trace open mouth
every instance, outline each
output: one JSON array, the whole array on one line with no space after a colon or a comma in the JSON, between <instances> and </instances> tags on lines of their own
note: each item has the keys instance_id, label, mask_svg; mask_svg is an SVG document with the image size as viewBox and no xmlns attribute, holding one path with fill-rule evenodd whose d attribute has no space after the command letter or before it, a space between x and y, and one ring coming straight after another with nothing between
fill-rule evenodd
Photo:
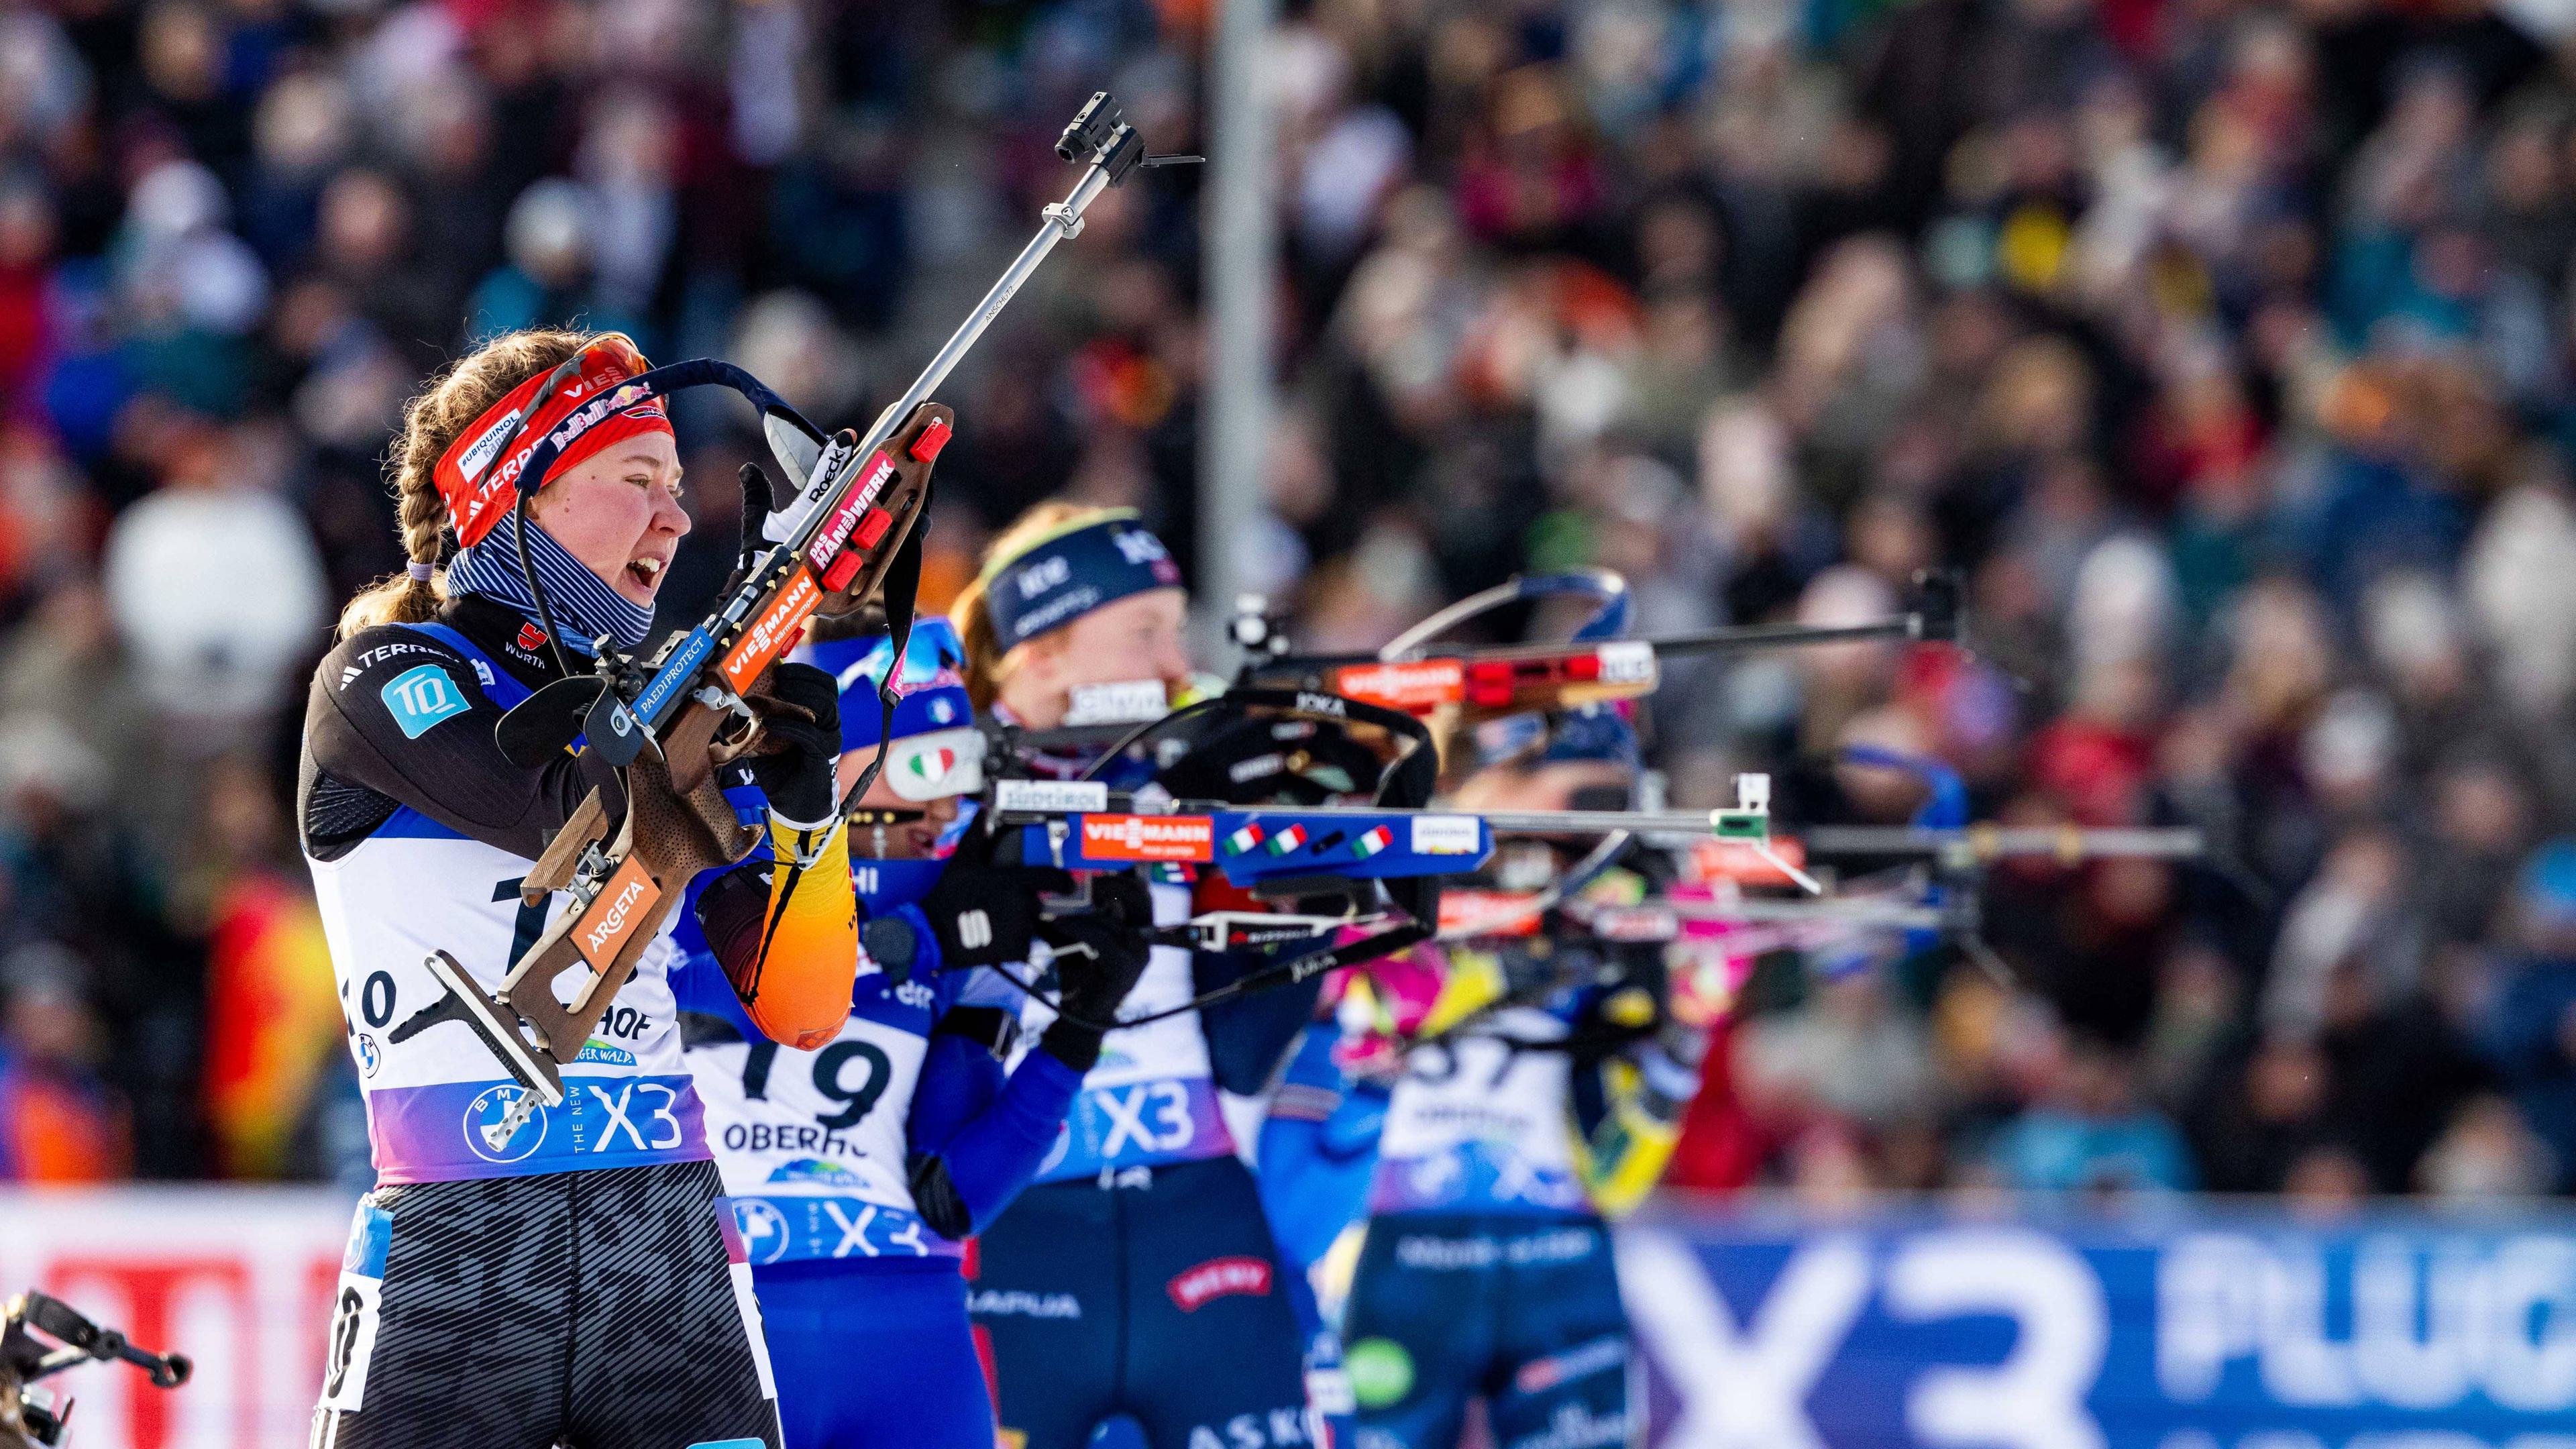
<instances>
[{"instance_id":1,"label":"open mouth","mask_svg":"<svg viewBox=\"0 0 2576 1449\"><path fill-rule=\"evenodd\" d=\"M666 561L658 557L646 556L632 560L626 567L625 574L647 596L656 591L667 566Z\"/></svg>"}]
</instances>

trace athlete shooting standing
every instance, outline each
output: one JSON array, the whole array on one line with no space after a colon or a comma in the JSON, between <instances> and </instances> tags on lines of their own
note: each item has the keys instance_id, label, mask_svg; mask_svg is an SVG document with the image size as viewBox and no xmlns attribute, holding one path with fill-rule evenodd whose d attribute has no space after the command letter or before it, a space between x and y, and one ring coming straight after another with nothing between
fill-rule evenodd
<instances>
[{"instance_id":1,"label":"athlete shooting standing","mask_svg":"<svg viewBox=\"0 0 2576 1449\"><path fill-rule=\"evenodd\" d=\"M348 1449L679 1446L709 1441L779 1442L776 1412L746 1269L730 1261L712 1206L719 1189L675 1023L668 934L656 940L565 1077L566 1100L536 1110L497 1144L487 1134L521 1095L423 960L445 949L490 991L563 903L521 904L519 881L590 788L568 751L533 769L511 765L494 742L494 721L557 674L555 644L581 655L602 635L630 649L644 641L663 576L687 530L674 435L659 401L634 406L588 429L537 482L524 541L511 505L527 451L583 400L647 367L623 336L525 331L496 339L454 366L409 407L393 468L409 569L356 598L310 689L299 788L299 836L313 873L367 1107L378 1186L361 1201L340 1282L313 1442ZM831 679L808 666L780 665L769 690L807 716L770 718L766 751L748 757L773 836L817 858L793 904L808 951L769 960L752 1021L781 1042L825 1040L846 1015L856 958L853 907L841 837L830 828L839 710ZM565 638L548 640L522 567L521 546ZM577 356L577 373L549 398L537 396L547 375Z\"/></svg>"},{"instance_id":2,"label":"athlete shooting standing","mask_svg":"<svg viewBox=\"0 0 2576 1449\"><path fill-rule=\"evenodd\" d=\"M845 1023L831 1042L803 1051L759 1040L727 983L767 917L763 865L714 877L678 934L690 957L675 976L689 1061L707 1105L709 1136L731 1195L723 1204L752 1264L790 1449L993 1449L995 1422L959 1270L965 1240L992 1221L1029 1182L1056 1140L1102 1033L1060 1019L1005 1073L1020 995L990 968L968 965L950 923L969 907L1000 923L993 944L1017 961L1044 930L1053 964L1078 1015L1109 1017L1147 964L1141 887L1128 925L1087 918L1038 923L1037 891L1071 892L1065 874L943 856L939 841L982 779L983 744L956 671L964 652L944 619L916 621L898 675L895 641L878 631L811 641L798 655L834 673L844 689L842 775L846 789L885 744L886 767L857 802L851 842L868 943ZM892 677L900 700L882 739L878 688ZM849 1365L902 1363L902 1373L854 1373Z\"/></svg>"},{"instance_id":3,"label":"athlete shooting standing","mask_svg":"<svg viewBox=\"0 0 2576 1449\"><path fill-rule=\"evenodd\" d=\"M1315 1001L1311 983L1110 1032L1073 1103L1068 1129L1031 1188L979 1238L979 1271L971 1306L994 1351L1001 1430L1026 1449L1083 1449L1103 1420L1132 1415L1150 1449L1185 1449L1210 1442L1250 1449L1289 1449L1315 1440L1303 1375L1304 1342L1261 1202L1219 1108L1219 1091L1247 1097L1263 1090ZM979 579L954 608L969 656L968 688L1001 719L1037 730L1067 724L1079 705L1158 716L1189 683L1180 576L1161 544L1128 513L1043 504L994 541ZM1122 1015L1141 1016L1180 1007L1248 970L1245 959L1157 946ZM1156 922L1169 926L1192 914L1192 889L1166 868L1149 885ZM1150 783L1151 763L1124 758L1107 763L1100 777L1122 788ZM1072 774L1091 760L1061 753L1027 761L1041 773ZM1047 1026L1054 1014L1040 1007L1028 1013L1030 1026Z\"/></svg>"}]
</instances>

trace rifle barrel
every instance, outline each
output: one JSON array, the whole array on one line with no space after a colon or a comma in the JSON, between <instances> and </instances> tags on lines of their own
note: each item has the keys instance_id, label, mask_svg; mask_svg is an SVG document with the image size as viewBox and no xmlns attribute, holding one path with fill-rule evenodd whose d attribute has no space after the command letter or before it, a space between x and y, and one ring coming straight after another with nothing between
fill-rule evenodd
<instances>
[{"instance_id":1,"label":"rifle barrel","mask_svg":"<svg viewBox=\"0 0 2576 1449\"><path fill-rule=\"evenodd\" d=\"M1721 627L1672 635L1652 636L1648 641L1660 656L1748 651L1779 647L1806 646L1896 638L1907 639L1922 637L1922 617L1909 613L1903 616L1848 625L1771 624ZM1499 657L1510 657L1509 650Z\"/></svg>"},{"instance_id":2,"label":"rifle barrel","mask_svg":"<svg viewBox=\"0 0 2576 1449\"><path fill-rule=\"evenodd\" d=\"M1253 678L1385 663L1414 663L1434 659L1456 659L1467 663L1552 658L1609 644L1646 644L1659 655L1686 655L1750 651L1885 639L1923 638L1923 621L1918 613L1903 616L1848 625L1774 624L1720 627L1682 633L1551 644L1478 645L1450 647L1426 646L1385 658L1366 652L1283 656L1252 661L1248 667Z\"/></svg>"},{"instance_id":3,"label":"rifle barrel","mask_svg":"<svg viewBox=\"0 0 2576 1449\"><path fill-rule=\"evenodd\" d=\"M2207 848L2202 831L2191 827L2084 828L2051 826L2012 827L1977 825L1957 829L1866 826L1818 826L1792 832L1812 854L1926 856L1959 850L1980 861L2009 856L2054 856L2071 859L2116 857L2176 860L2198 858Z\"/></svg>"},{"instance_id":4,"label":"rifle barrel","mask_svg":"<svg viewBox=\"0 0 2576 1449\"><path fill-rule=\"evenodd\" d=\"M1807 900L1748 897L1732 902L1665 902L1663 908L1673 910L1680 920L1782 924L1823 923L1903 929L1938 929L1948 922L1940 907L1905 902L1842 898Z\"/></svg>"},{"instance_id":5,"label":"rifle barrel","mask_svg":"<svg viewBox=\"0 0 2576 1449\"><path fill-rule=\"evenodd\" d=\"M1079 232L1086 208L1114 182L1104 157L1094 159L1062 204L1046 209L1041 227L898 400L880 414L853 457L864 461L941 385L1057 243Z\"/></svg>"}]
</instances>

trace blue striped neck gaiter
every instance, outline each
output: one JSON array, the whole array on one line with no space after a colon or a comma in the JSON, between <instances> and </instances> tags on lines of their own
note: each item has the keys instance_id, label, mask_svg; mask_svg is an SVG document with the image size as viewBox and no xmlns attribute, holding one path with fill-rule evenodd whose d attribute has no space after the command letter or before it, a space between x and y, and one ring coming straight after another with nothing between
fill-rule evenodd
<instances>
[{"instance_id":1,"label":"blue striped neck gaiter","mask_svg":"<svg viewBox=\"0 0 2576 1449\"><path fill-rule=\"evenodd\" d=\"M576 559L538 524L529 531L529 556L566 647L585 655L595 653L590 641L605 634L629 651L641 645L651 630L652 610L627 600ZM451 591L477 594L508 604L533 621L540 616L522 571L518 551L518 514L507 511L476 545L462 549L449 561L447 577Z\"/></svg>"}]
</instances>

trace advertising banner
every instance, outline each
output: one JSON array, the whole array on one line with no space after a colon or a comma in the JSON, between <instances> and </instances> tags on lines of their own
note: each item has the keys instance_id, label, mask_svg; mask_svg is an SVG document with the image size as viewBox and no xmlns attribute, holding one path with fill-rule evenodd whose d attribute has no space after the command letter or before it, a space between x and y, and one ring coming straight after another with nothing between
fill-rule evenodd
<instances>
[{"instance_id":1,"label":"advertising banner","mask_svg":"<svg viewBox=\"0 0 2576 1449\"><path fill-rule=\"evenodd\" d=\"M2175 1206L2141 1215L1896 1211L1853 1217L1758 1208L1701 1212L1667 1204L1620 1232L1620 1282L1649 1369L1651 1442L1660 1449L1904 1449L1970 1445L2060 1449L2576 1449L2576 1212L2453 1215L2391 1210L2305 1220L2271 1207Z\"/></svg>"},{"instance_id":2,"label":"advertising banner","mask_svg":"<svg viewBox=\"0 0 2576 1449\"><path fill-rule=\"evenodd\" d=\"M1710 1210L1665 1201L1619 1229L1617 1265L1646 1373L1649 1442L1656 1449L1925 1449L2576 1449L2576 1209L2450 1215L2390 1208L2337 1219L2298 1218L2269 1205L2182 1204L2119 1216L1998 1208L1828 1214L1761 1205ZM197 1369L187 1388L160 1393L130 1370L89 1367L50 1382L74 1394L77 1449L292 1449L307 1442L354 1203L330 1190L212 1188L0 1193L0 1292L40 1286L148 1347L189 1353Z\"/></svg>"},{"instance_id":3,"label":"advertising banner","mask_svg":"<svg viewBox=\"0 0 2576 1449\"><path fill-rule=\"evenodd\" d=\"M44 1381L48 1389L76 1400L69 1433L72 1449L289 1449L306 1444L354 1202L349 1195L320 1189L128 1188L36 1192L0 1190L0 1298L26 1287L41 1288L148 1349L183 1352L195 1362L191 1382L176 1391L158 1391L134 1368L91 1365Z\"/></svg>"}]
</instances>

